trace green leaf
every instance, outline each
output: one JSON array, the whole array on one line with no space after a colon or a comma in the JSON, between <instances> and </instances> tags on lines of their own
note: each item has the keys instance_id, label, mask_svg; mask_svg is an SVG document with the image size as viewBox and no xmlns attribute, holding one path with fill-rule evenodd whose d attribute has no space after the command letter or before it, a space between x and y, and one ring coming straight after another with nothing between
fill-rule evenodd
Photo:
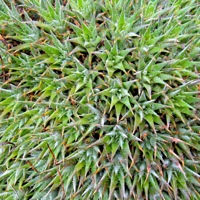
<instances>
[{"instance_id":1,"label":"green leaf","mask_svg":"<svg viewBox=\"0 0 200 200\"><path fill-rule=\"evenodd\" d=\"M112 77L115 71L116 70L112 67L107 66L108 75L111 77Z\"/></svg>"},{"instance_id":2,"label":"green leaf","mask_svg":"<svg viewBox=\"0 0 200 200\"><path fill-rule=\"evenodd\" d=\"M14 51L15 53L22 50L28 49L32 46L34 45L30 43L25 43L23 44L17 45L17 46L10 49L9 51Z\"/></svg>"},{"instance_id":3,"label":"green leaf","mask_svg":"<svg viewBox=\"0 0 200 200\"><path fill-rule=\"evenodd\" d=\"M154 83L162 84L163 85L167 85L169 88L170 86L160 78L158 77L154 77L153 80Z\"/></svg>"},{"instance_id":4,"label":"green leaf","mask_svg":"<svg viewBox=\"0 0 200 200\"><path fill-rule=\"evenodd\" d=\"M112 95L111 99L110 108L109 112L110 112L112 108L119 100L119 98L117 96L113 95Z\"/></svg>"},{"instance_id":5,"label":"green leaf","mask_svg":"<svg viewBox=\"0 0 200 200\"><path fill-rule=\"evenodd\" d=\"M149 114L148 114L144 116L145 119L153 129L154 133L156 133L156 130L154 124L154 120L153 115Z\"/></svg>"},{"instance_id":6,"label":"green leaf","mask_svg":"<svg viewBox=\"0 0 200 200\"><path fill-rule=\"evenodd\" d=\"M137 128L140 124L142 121L141 117L137 114L135 114L134 124L134 128L133 133L135 132Z\"/></svg>"},{"instance_id":7,"label":"green leaf","mask_svg":"<svg viewBox=\"0 0 200 200\"><path fill-rule=\"evenodd\" d=\"M122 62L119 63L113 66L115 69L119 69L123 71L125 74L126 72L126 71Z\"/></svg>"},{"instance_id":8,"label":"green leaf","mask_svg":"<svg viewBox=\"0 0 200 200\"><path fill-rule=\"evenodd\" d=\"M82 23L83 33L86 39L87 38L91 36L91 32L89 28L84 24L86 23Z\"/></svg>"},{"instance_id":9,"label":"green leaf","mask_svg":"<svg viewBox=\"0 0 200 200\"><path fill-rule=\"evenodd\" d=\"M119 147L119 142L114 140L113 140L111 144L111 145L112 159L115 155L115 154Z\"/></svg>"},{"instance_id":10,"label":"green leaf","mask_svg":"<svg viewBox=\"0 0 200 200\"><path fill-rule=\"evenodd\" d=\"M132 109L131 104L129 100L129 98L130 97L126 96L124 97L119 101L128 107L129 111L131 111L132 113L133 115L133 113Z\"/></svg>"},{"instance_id":11,"label":"green leaf","mask_svg":"<svg viewBox=\"0 0 200 200\"><path fill-rule=\"evenodd\" d=\"M123 105L124 104L119 102L115 104L116 113L117 119L117 124L119 121L119 116L120 116Z\"/></svg>"},{"instance_id":12,"label":"green leaf","mask_svg":"<svg viewBox=\"0 0 200 200\"><path fill-rule=\"evenodd\" d=\"M125 16L124 9L121 13L120 18L119 16L118 26L119 30L123 30L122 29L125 24Z\"/></svg>"},{"instance_id":13,"label":"green leaf","mask_svg":"<svg viewBox=\"0 0 200 200\"><path fill-rule=\"evenodd\" d=\"M133 37L141 37L139 35L133 32L129 32L126 36L126 38Z\"/></svg>"},{"instance_id":14,"label":"green leaf","mask_svg":"<svg viewBox=\"0 0 200 200\"><path fill-rule=\"evenodd\" d=\"M118 54L118 47L117 42L115 42L113 47L111 51L111 53L114 57L115 56Z\"/></svg>"},{"instance_id":15,"label":"green leaf","mask_svg":"<svg viewBox=\"0 0 200 200\"><path fill-rule=\"evenodd\" d=\"M179 109L174 109L173 111L185 124L185 119L184 119L182 114Z\"/></svg>"},{"instance_id":16,"label":"green leaf","mask_svg":"<svg viewBox=\"0 0 200 200\"><path fill-rule=\"evenodd\" d=\"M54 47L50 45L46 44L44 45L36 45L36 46L45 52L50 56L54 55L58 55L57 56L61 54L61 51L55 47Z\"/></svg>"}]
</instances>

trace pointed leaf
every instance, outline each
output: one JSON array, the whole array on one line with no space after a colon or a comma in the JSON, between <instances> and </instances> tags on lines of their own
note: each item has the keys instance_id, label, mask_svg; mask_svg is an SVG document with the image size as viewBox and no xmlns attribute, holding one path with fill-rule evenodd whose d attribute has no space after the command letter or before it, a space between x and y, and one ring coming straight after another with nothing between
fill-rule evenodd
<instances>
[{"instance_id":1,"label":"pointed leaf","mask_svg":"<svg viewBox=\"0 0 200 200\"><path fill-rule=\"evenodd\" d=\"M119 116L120 116L123 105L123 104L119 102L115 104L116 113L117 119L117 124L119 121Z\"/></svg>"}]
</instances>

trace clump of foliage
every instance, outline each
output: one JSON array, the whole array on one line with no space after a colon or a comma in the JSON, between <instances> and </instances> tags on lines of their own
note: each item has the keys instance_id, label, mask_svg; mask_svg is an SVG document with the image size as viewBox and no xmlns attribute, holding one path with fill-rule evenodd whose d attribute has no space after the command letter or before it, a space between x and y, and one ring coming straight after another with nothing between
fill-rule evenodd
<instances>
[{"instance_id":1,"label":"clump of foliage","mask_svg":"<svg viewBox=\"0 0 200 200\"><path fill-rule=\"evenodd\" d=\"M12 1L0 0L0 50L1 54L0 101L0 198L5 200L24 199L58 199L93 200L124 199L141 199L152 200L159 199L172 200L200 200L200 125L199 92L198 88L200 77L200 5L198 0L147 0L72 0L68 1L52 0L22 0Z\"/></svg>"}]
</instances>

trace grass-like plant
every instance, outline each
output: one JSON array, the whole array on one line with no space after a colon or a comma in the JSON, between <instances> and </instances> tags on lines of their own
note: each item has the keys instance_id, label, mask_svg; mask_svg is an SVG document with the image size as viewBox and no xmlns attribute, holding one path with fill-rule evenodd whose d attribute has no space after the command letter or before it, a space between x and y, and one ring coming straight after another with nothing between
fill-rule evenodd
<instances>
[{"instance_id":1,"label":"grass-like plant","mask_svg":"<svg viewBox=\"0 0 200 200\"><path fill-rule=\"evenodd\" d=\"M0 111L0 199L7 200L60 200L64 199L85 200L124 200L156 200L160 199L171 200L200 200L200 108L199 104L200 60L200 4L198 0L72 0L68 1L52 0L18 0L12 1L0 0Z\"/></svg>"}]
</instances>

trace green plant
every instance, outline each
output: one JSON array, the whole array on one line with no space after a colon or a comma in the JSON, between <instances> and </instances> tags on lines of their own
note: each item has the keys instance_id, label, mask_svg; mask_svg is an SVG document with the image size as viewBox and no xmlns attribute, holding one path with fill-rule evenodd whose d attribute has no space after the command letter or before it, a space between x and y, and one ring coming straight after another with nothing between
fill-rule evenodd
<instances>
[{"instance_id":1,"label":"green plant","mask_svg":"<svg viewBox=\"0 0 200 200\"><path fill-rule=\"evenodd\" d=\"M200 63L199 59L200 51L200 12L198 0L167 0L163 1L127 0L76 0L65 1L55 0L24 0L12 1L0 0L0 49L1 53L0 122L0 198L5 200L22 199L104 199L141 199L152 200L156 199L195 200L200 199L200 124L199 99Z\"/></svg>"}]
</instances>

